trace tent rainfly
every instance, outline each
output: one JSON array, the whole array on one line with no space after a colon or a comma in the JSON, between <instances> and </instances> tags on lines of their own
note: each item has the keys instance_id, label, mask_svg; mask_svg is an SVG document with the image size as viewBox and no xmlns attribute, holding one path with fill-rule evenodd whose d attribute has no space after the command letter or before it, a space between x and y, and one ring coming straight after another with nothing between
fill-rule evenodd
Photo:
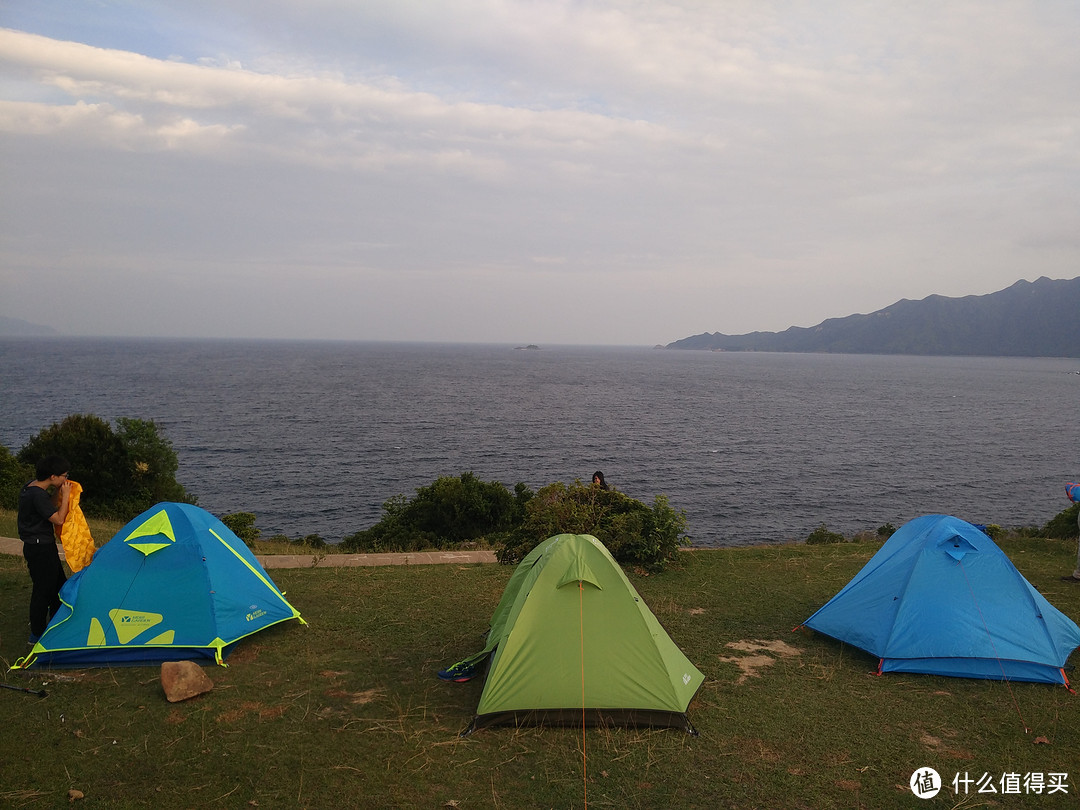
<instances>
[{"instance_id":1,"label":"tent rainfly","mask_svg":"<svg viewBox=\"0 0 1080 810\"><path fill-rule=\"evenodd\" d=\"M222 663L236 642L269 626L294 618L304 623L298 611L290 605L245 544L217 518L197 506L177 503L160 503L132 520L95 554L92 563L69 579L61 590L61 607L29 654L12 668L141 665L200 658Z\"/></svg>"},{"instance_id":2,"label":"tent rainfly","mask_svg":"<svg viewBox=\"0 0 1080 810\"><path fill-rule=\"evenodd\" d=\"M558 725L605 724L677 727L696 734L685 713L688 705L704 678L673 642L607 550L594 536L561 534L542 542L517 565L492 618L485 649L439 674L447 680L464 680L482 663L487 661L487 675L475 718L463 734L488 725L533 723Z\"/></svg>"},{"instance_id":3,"label":"tent rainfly","mask_svg":"<svg viewBox=\"0 0 1080 810\"><path fill-rule=\"evenodd\" d=\"M974 678L1069 684L1064 669L1068 657L1080 644L1080 627L1050 604L1019 572L1000 548L980 528L948 515L926 515L903 524L845 587L803 623L807 627L862 649L880 659L878 672L903 672Z\"/></svg>"}]
</instances>

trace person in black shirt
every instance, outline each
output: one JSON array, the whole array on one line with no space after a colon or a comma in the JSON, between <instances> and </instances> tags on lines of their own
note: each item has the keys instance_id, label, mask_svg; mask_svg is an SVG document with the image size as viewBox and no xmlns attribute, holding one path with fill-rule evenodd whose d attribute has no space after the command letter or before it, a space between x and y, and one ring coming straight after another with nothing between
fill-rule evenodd
<instances>
[{"instance_id":1,"label":"person in black shirt","mask_svg":"<svg viewBox=\"0 0 1080 810\"><path fill-rule=\"evenodd\" d=\"M36 480L27 483L19 493L17 525L20 538L23 542L23 552L33 585L29 609L31 643L35 643L46 628L50 619L60 607L59 591L67 579L60 559L53 527L62 525L68 513L70 500L69 463L61 456L47 456L36 464ZM58 493L58 505L49 492L50 487Z\"/></svg>"}]
</instances>

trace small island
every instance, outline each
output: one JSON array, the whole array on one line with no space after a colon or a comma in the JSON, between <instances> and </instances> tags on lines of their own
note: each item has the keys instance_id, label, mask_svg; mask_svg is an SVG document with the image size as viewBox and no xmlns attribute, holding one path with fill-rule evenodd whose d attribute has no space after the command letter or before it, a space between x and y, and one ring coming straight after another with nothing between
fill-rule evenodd
<instances>
[{"instance_id":1,"label":"small island","mask_svg":"<svg viewBox=\"0 0 1080 810\"><path fill-rule=\"evenodd\" d=\"M530 344L526 346L516 346L514 350L539 350L539 346L534 344Z\"/></svg>"}]
</instances>

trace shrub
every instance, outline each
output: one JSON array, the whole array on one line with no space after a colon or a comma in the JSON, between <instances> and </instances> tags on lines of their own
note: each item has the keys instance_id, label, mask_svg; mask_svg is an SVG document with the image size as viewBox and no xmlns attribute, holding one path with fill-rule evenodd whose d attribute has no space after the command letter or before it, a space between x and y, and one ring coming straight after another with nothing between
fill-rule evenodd
<instances>
[{"instance_id":1,"label":"shrub","mask_svg":"<svg viewBox=\"0 0 1080 810\"><path fill-rule=\"evenodd\" d=\"M845 537L841 534L829 531L823 522L806 538L806 544L824 544L841 543L845 542Z\"/></svg>"},{"instance_id":2,"label":"shrub","mask_svg":"<svg viewBox=\"0 0 1080 810\"><path fill-rule=\"evenodd\" d=\"M132 419L118 419L118 429L115 433L107 421L92 415L71 415L43 430L29 440L16 456L20 463L32 466L42 457L54 454L65 457L71 463L71 478L81 484L84 490L79 504L88 517L127 520L160 501L196 502L174 478L179 464L170 442L158 433L157 426L151 421Z\"/></svg>"},{"instance_id":3,"label":"shrub","mask_svg":"<svg viewBox=\"0 0 1080 810\"><path fill-rule=\"evenodd\" d=\"M0 445L0 508L15 510L18 506L18 495L24 485L35 477L35 471L32 465L21 464L6 446Z\"/></svg>"},{"instance_id":4,"label":"shrub","mask_svg":"<svg viewBox=\"0 0 1080 810\"><path fill-rule=\"evenodd\" d=\"M292 544L314 549L321 549L325 548L327 544L324 538L320 535L316 533L312 533L303 537L294 542Z\"/></svg>"},{"instance_id":5,"label":"shrub","mask_svg":"<svg viewBox=\"0 0 1080 810\"><path fill-rule=\"evenodd\" d=\"M472 540L498 540L521 522L525 505L533 495L523 483L517 484L513 493L499 482L482 482L470 471L457 476L440 477L430 485L420 488L412 499L399 495L388 499L382 506L383 516L374 526L345 537L340 545L343 550L368 552L413 551L429 548L450 548Z\"/></svg>"},{"instance_id":6,"label":"shrub","mask_svg":"<svg viewBox=\"0 0 1080 810\"><path fill-rule=\"evenodd\" d=\"M240 512L224 515L221 518L222 523L241 539L245 544L250 545L259 539L261 532L255 525L256 514L248 512Z\"/></svg>"},{"instance_id":7,"label":"shrub","mask_svg":"<svg viewBox=\"0 0 1080 810\"><path fill-rule=\"evenodd\" d=\"M499 561L507 564L519 562L538 543L549 537L562 533L591 534L603 543L619 563L659 568L676 555L680 542L686 539L686 514L672 508L665 496L656 496L652 508L615 490L606 490L576 481L568 486L559 481L544 487L526 504L524 521L509 534L498 554Z\"/></svg>"},{"instance_id":8,"label":"shrub","mask_svg":"<svg viewBox=\"0 0 1080 810\"><path fill-rule=\"evenodd\" d=\"M891 523L887 523L877 527L876 533L878 537L886 539L892 536L897 530L895 526Z\"/></svg>"},{"instance_id":9,"label":"shrub","mask_svg":"<svg viewBox=\"0 0 1080 810\"><path fill-rule=\"evenodd\" d=\"M1048 537L1062 539L1076 539L1080 533L1080 527L1078 527L1078 515L1080 515L1080 503L1074 503L1049 521L1042 530L1044 535Z\"/></svg>"},{"instance_id":10,"label":"shrub","mask_svg":"<svg viewBox=\"0 0 1080 810\"><path fill-rule=\"evenodd\" d=\"M194 502L175 478L179 465L177 456L170 442L161 435L154 421L128 418L118 418L116 433L127 456L132 474L133 497L139 504L147 504L138 511L160 502Z\"/></svg>"}]
</instances>

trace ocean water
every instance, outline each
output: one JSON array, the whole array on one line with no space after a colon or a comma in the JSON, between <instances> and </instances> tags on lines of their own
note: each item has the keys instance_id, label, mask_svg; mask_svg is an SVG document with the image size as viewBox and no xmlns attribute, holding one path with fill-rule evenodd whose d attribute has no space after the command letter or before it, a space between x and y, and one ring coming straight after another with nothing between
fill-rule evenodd
<instances>
[{"instance_id":1,"label":"ocean water","mask_svg":"<svg viewBox=\"0 0 1080 810\"><path fill-rule=\"evenodd\" d=\"M688 516L691 540L706 547L801 541L820 524L845 534L903 522L922 514L946 512L980 524L1041 525L1067 506L1062 484L1080 477L1080 360L692 352L641 348L541 347L314 342L60 339L0 339L0 441L15 452L35 433L73 413L153 419L179 456L178 480L213 514L252 511L263 534L320 535L332 542L378 521L385 500L465 470L512 487L519 480L536 489L553 481L587 480L597 468L620 490L649 504L660 493Z\"/></svg>"}]
</instances>

